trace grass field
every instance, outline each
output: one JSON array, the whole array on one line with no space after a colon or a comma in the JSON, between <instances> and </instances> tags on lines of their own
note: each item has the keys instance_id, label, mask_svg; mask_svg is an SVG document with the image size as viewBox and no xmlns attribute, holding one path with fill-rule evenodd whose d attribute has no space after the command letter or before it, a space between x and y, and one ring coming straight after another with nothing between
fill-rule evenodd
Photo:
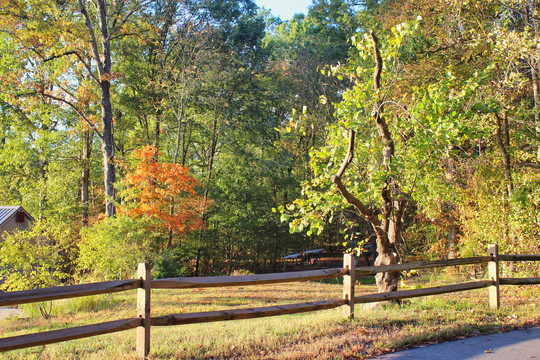
<instances>
[{"instance_id":1,"label":"grass field","mask_svg":"<svg viewBox=\"0 0 540 360\"><path fill-rule=\"evenodd\" d=\"M363 359L379 354L424 343L428 343L540 324L540 286L507 286L502 288L502 308L494 312L487 307L487 289L437 296L412 299L400 304L386 304L373 310L364 310L363 305L357 305L355 320L344 320L340 309L259 319L152 328L151 359L310 359ZM153 290L152 295L152 316L169 314L264 306L340 298L342 287L336 279L322 282L310 282L211 289L171 290ZM131 317L135 316L136 297L134 292L57 301L53 302L53 316L47 320L42 319L34 304L21 306L26 318L0 320L0 336L4 337ZM123 332L27 349L0 354L0 359L135 359L135 329ZM449 278L454 282L468 281L456 275L428 273L407 282L407 286L424 287L445 284ZM362 279L356 289L358 295L376 292L372 279Z\"/></svg>"}]
</instances>

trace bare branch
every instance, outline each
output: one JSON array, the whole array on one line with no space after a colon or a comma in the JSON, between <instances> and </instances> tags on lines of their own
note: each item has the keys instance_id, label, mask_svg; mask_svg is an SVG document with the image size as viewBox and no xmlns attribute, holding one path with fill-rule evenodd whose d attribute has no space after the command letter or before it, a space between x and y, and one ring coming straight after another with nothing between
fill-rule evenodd
<instances>
[{"instance_id":1,"label":"bare branch","mask_svg":"<svg viewBox=\"0 0 540 360\"><path fill-rule=\"evenodd\" d=\"M78 0L81 12L83 14L88 31L91 38L92 48L95 60L97 64L99 71L100 75L105 73L104 67L99 54L98 45L93 26L87 10L83 0Z\"/></svg>"},{"instance_id":2,"label":"bare branch","mask_svg":"<svg viewBox=\"0 0 540 360\"><path fill-rule=\"evenodd\" d=\"M130 12L116 25L118 18L116 17L113 22L113 25L109 34L109 40L112 38L115 33L121 29L121 28L137 10L138 9L135 9Z\"/></svg>"},{"instance_id":3,"label":"bare branch","mask_svg":"<svg viewBox=\"0 0 540 360\"><path fill-rule=\"evenodd\" d=\"M529 13L523 10L513 6L506 4L499 0L495 1L500 5L505 8L516 12L520 14L536 21L540 21L540 18Z\"/></svg>"},{"instance_id":4,"label":"bare branch","mask_svg":"<svg viewBox=\"0 0 540 360\"><path fill-rule=\"evenodd\" d=\"M341 178L352 161L354 156L355 136L355 131L351 129L350 131L349 129L349 142L347 152L347 154L340 168L336 174L335 176L337 176Z\"/></svg>"},{"instance_id":5,"label":"bare branch","mask_svg":"<svg viewBox=\"0 0 540 360\"><path fill-rule=\"evenodd\" d=\"M360 200L350 193L343 183L342 183L341 179L348 167L351 163L354 157L354 153L355 131L351 129L349 131L349 142L348 147L347 154L341 166L336 175L332 176L332 181L347 202L356 207L365 218L377 227L380 223L379 220L367 206L363 204Z\"/></svg>"},{"instance_id":6,"label":"bare branch","mask_svg":"<svg viewBox=\"0 0 540 360\"><path fill-rule=\"evenodd\" d=\"M371 29L370 34L371 38L375 55L376 64L376 68L373 75L374 79L374 90L378 91L380 88L381 75L383 66L383 62L378 47L378 40L373 31Z\"/></svg>"},{"instance_id":7,"label":"bare branch","mask_svg":"<svg viewBox=\"0 0 540 360\"><path fill-rule=\"evenodd\" d=\"M109 35L107 40L111 41L114 37L113 36L116 32L120 30L123 25L129 20L129 18L141 8L145 6L153 0L150 0L145 2L144 1L140 3L140 5L136 7L126 14L122 20L118 23L121 11L123 7L124 6L119 6L117 10L115 15L113 17L113 21Z\"/></svg>"},{"instance_id":8,"label":"bare branch","mask_svg":"<svg viewBox=\"0 0 540 360\"><path fill-rule=\"evenodd\" d=\"M67 105L73 109L90 127L97 135L101 139L103 139L103 135L97 130L95 126L84 114L79 108L69 101L53 95L42 92L33 92L29 93L25 93L16 95L16 97L33 96L41 96L49 98L58 101Z\"/></svg>"},{"instance_id":9,"label":"bare branch","mask_svg":"<svg viewBox=\"0 0 540 360\"><path fill-rule=\"evenodd\" d=\"M44 63L47 62L51 61L55 59L70 55L76 54L76 51L67 51L69 52L60 53L62 54L57 54L43 60Z\"/></svg>"}]
</instances>

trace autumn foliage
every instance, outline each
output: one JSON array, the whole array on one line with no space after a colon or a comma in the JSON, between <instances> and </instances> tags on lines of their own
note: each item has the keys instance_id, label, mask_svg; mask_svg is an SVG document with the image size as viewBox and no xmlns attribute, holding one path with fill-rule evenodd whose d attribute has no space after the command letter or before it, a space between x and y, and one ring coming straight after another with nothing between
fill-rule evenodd
<instances>
[{"instance_id":1,"label":"autumn foliage","mask_svg":"<svg viewBox=\"0 0 540 360\"><path fill-rule=\"evenodd\" d=\"M160 163L155 160L158 153L155 147L148 145L136 151L135 157L139 162L135 169L127 174L124 181L127 188L127 195L124 199L128 205L121 209L133 217L150 217L157 220L160 228L170 230L177 235L183 235L190 231L204 228L202 214L206 205L204 198L198 195L195 189L201 184L189 174L189 170L184 166L178 164Z\"/></svg>"}]
</instances>

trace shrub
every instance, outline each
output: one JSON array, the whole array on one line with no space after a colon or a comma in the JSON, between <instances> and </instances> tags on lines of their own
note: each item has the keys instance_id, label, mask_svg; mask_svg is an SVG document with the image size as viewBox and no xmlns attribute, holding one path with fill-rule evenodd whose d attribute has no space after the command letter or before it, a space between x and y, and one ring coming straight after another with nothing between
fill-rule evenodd
<instances>
[{"instance_id":1,"label":"shrub","mask_svg":"<svg viewBox=\"0 0 540 360\"><path fill-rule=\"evenodd\" d=\"M0 245L0 284L0 290L14 291L56 286L68 277L62 270L63 260L60 254L62 249L61 245L66 234L44 222L35 223L31 230L19 231L3 234L4 240Z\"/></svg>"},{"instance_id":2,"label":"shrub","mask_svg":"<svg viewBox=\"0 0 540 360\"><path fill-rule=\"evenodd\" d=\"M179 246L172 249L167 249L160 253L154 256L152 263L153 266L152 271L152 276L157 279L164 278L171 278L187 276L189 273L189 261L194 256L194 252L189 249Z\"/></svg>"},{"instance_id":3,"label":"shrub","mask_svg":"<svg viewBox=\"0 0 540 360\"><path fill-rule=\"evenodd\" d=\"M148 261L152 252L150 245L158 242L159 234L149 231L149 219L139 218L135 219L122 215L115 218L107 218L91 227L83 229L81 233L82 237L80 248L79 268L91 278L98 280L113 280L131 277L136 270L139 262Z\"/></svg>"}]
</instances>

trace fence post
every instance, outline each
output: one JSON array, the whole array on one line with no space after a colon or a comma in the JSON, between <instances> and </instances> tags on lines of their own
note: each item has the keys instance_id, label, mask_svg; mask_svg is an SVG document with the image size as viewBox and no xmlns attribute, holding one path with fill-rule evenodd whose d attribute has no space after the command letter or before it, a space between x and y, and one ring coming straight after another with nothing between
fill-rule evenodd
<instances>
[{"instance_id":1,"label":"fence post","mask_svg":"<svg viewBox=\"0 0 540 360\"><path fill-rule=\"evenodd\" d=\"M150 330L151 324L150 309L151 287L151 271L149 265L145 263L139 263L138 268L138 276L142 281L142 287L137 290L137 316L143 319L142 326L137 327L137 332L136 351L138 359L146 359L150 350Z\"/></svg>"},{"instance_id":2,"label":"fence post","mask_svg":"<svg viewBox=\"0 0 540 360\"><path fill-rule=\"evenodd\" d=\"M494 281L494 285L488 288L489 294L489 304L490 308L494 309L498 309L500 306L499 278L499 272L498 249L498 245L488 245L488 255L492 256L492 260L488 264L488 278Z\"/></svg>"},{"instance_id":3,"label":"fence post","mask_svg":"<svg viewBox=\"0 0 540 360\"><path fill-rule=\"evenodd\" d=\"M343 298L347 300L347 303L344 307L344 316L348 318L354 318L354 298L355 294L354 290L355 282L355 258L354 254L344 254L344 263L343 267L349 269L349 273L343 276Z\"/></svg>"}]
</instances>

